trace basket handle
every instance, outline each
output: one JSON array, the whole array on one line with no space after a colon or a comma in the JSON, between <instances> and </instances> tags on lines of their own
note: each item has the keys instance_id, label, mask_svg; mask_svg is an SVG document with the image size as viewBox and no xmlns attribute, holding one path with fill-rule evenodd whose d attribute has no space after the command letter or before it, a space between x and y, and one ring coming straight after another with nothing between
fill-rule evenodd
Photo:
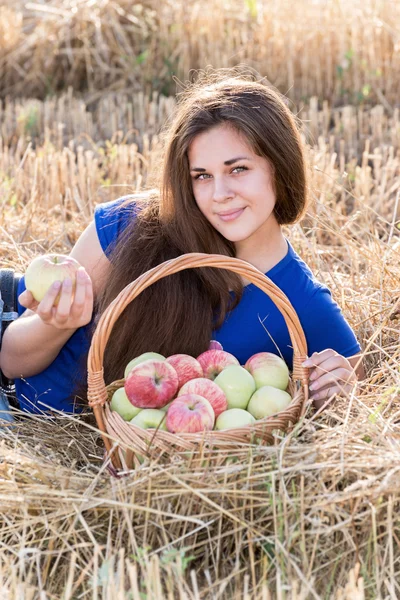
<instances>
[{"instance_id":1,"label":"basket handle","mask_svg":"<svg viewBox=\"0 0 400 600\"><path fill-rule=\"evenodd\" d=\"M103 362L105 348L115 323L128 304L133 300L145 289L160 279L167 276L189 268L210 267L230 270L245 278L258 287L268 295L281 312L286 323L293 347L293 379L300 382L304 386L306 399L308 398L308 369L301 366L303 361L307 358L307 345L303 329L296 313L287 296L265 275L250 263L240 259L216 254L194 253L188 253L164 262L144 273L124 288L102 314L93 336L88 356L88 402L93 409L101 430L106 433L101 407L107 402L107 393L104 378Z\"/></svg>"}]
</instances>

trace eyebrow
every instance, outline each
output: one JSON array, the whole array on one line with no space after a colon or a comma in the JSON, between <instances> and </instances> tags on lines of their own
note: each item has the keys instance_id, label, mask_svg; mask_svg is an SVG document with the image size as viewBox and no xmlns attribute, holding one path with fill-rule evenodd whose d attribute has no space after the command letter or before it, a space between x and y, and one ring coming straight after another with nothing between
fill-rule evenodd
<instances>
[{"instance_id":1,"label":"eyebrow","mask_svg":"<svg viewBox=\"0 0 400 600\"><path fill-rule=\"evenodd\" d=\"M230 159L224 162L224 165L229 166L241 160L247 160L251 161L251 158L244 156L240 157L238 157L231 159ZM203 168L192 167L194 168L190 168L191 171L196 172L204 172L207 170Z\"/></svg>"}]
</instances>

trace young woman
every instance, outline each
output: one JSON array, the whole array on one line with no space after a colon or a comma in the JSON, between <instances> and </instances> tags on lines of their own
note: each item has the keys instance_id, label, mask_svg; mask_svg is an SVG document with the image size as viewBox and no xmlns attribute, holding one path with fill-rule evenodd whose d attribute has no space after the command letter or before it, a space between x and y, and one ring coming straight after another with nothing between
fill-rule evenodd
<instances>
[{"instance_id":1,"label":"young woman","mask_svg":"<svg viewBox=\"0 0 400 600\"><path fill-rule=\"evenodd\" d=\"M17 395L22 409L35 412L50 407L66 411L78 410L75 403L77 390L84 397L87 355L92 333L99 316L124 287L144 272L165 260L190 252L212 253L238 257L254 265L283 290L299 316L307 339L311 372L311 394L318 408L333 394L345 394L364 373L359 357L360 347L354 334L327 288L319 283L282 233L282 226L296 222L305 212L307 201L307 180L304 153L294 117L278 94L265 84L236 77L222 77L217 73L211 81L203 78L180 94L177 111L166 133L165 153L158 191L124 198L97 206L94 220L81 235L71 254L81 265L74 299L70 280L63 281L59 306L53 306L61 285L54 285L40 303L36 303L21 281L20 317L7 328L1 349L0 364L5 376L15 379ZM228 271L204 268L187 270L156 282L131 303L118 320L106 349L104 366L106 383L122 377L126 363L144 351L154 351L162 354L185 353L196 356L207 349L211 339L216 339L243 364L254 353L265 351L281 354L291 369L293 355L289 335L282 316L271 300L255 286Z\"/></svg>"}]
</instances>

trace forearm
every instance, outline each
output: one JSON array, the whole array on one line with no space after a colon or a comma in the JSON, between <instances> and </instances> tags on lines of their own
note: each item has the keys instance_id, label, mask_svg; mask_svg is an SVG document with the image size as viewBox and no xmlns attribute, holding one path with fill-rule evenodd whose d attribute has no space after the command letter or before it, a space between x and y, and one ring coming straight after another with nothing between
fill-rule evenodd
<instances>
[{"instance_id":1,"label":"forearm","mask_svg":"<svg viewBox=\"0 0 400 600\"><path fill-rule=\"evenodd\" d=\"M0 363L1 369L5 376L11 379L33 376L41 372L49 366L57 356L64 345L77 329L58 329L52 325L44 323L38 315L33 314L19 319L10 324L4 335L1 348Z\"/></svg>"}]
</instances>

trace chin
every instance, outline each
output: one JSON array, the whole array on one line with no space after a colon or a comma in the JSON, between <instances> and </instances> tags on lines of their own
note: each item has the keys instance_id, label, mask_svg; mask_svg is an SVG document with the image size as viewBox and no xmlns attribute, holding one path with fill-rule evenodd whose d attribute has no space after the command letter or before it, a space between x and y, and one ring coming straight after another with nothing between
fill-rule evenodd
<instances>
[{"instance_id":1,"label":"chin","mask_svg":"<svg viewBox=\"0 0 400 600\"><path fill-rule=\"evenodd\" d=\"M234 243L240 243L246 241L252 235L250 234L243 235L243 231L235 233L236 232L225 232L220 230L221 235L226 239L231 242Z\"/></svg>"}]
</instances>

